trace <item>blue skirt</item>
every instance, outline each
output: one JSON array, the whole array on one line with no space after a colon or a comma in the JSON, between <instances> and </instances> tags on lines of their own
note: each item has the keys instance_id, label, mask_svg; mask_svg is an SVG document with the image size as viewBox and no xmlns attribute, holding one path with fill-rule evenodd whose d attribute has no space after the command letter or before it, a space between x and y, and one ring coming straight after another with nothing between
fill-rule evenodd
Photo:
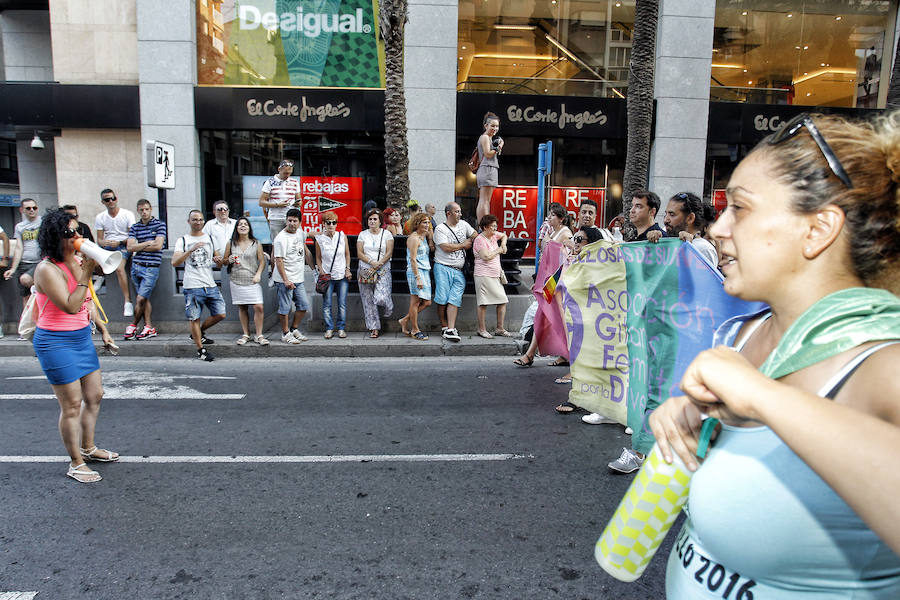
<instances>
[{"instance_id":1,"label":"blue skirt","mask_svg":"<svg viewBox=\"0 0 900 600\"><path fill-rule=\"evenodd\" d=\"M33 347L42 368L47 378L52 385L64 385L78 380L82 377L100 368L99 360L91 336L90 326L81 329L72 331L54 331L36 328L33 338Z\"/></svg>"}]
</instances>

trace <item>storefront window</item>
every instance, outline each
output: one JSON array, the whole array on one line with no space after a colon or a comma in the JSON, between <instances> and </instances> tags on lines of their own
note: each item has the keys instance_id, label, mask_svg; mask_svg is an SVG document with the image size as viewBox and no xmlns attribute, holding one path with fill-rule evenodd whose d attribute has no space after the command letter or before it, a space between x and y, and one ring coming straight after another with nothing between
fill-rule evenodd
<instances>
[{"instance_id":1,"label":"storefront window","mask_svg":"<svg viewBox=\"0 0 900 600\"><path fill-rule=\"evenodd\" d=\"M260 190L265 179L275 174L282 158L294 161L292 177L300 179L303 198L316 206L303 206L304 226L318 226L318 215L326 210L334 210L341 215L342 231L353 234L361 230L362 204L373 199L379 207L384 207L385 172L383 139L379 136L369 136L364 133L336 132L212 131L200 131L200 141L203 169L203 207L211 219L213 203L221 198L228 202L233 216L240 214L262 218L262 210L258 205Z\"/></svg>"},{"instance_id":2,"label":"storefront window","mask_svg":"<svg viewBox=\"0 0 900 600\"><path fill-rule=\"evenodd\" d=\"M789 2L769 0L717 0L712 63L711 100L755 103L874 108L884 106L889 78L896 3L886 0L850 0L838 1L808 0Z\"/></svg>"},{"instance_id":3,"label":"storefront window","mask_svg":"<svg viewBox=\"0 0 900 600\"><path fill-rule=\"evenodd\" d=\"M519 94L538 94L624 98L627 82L634 17L634 0L549 0L538 2L531 0L459 0L458 58L458 91L494 91Z\"/></svg>"}]
</instances>

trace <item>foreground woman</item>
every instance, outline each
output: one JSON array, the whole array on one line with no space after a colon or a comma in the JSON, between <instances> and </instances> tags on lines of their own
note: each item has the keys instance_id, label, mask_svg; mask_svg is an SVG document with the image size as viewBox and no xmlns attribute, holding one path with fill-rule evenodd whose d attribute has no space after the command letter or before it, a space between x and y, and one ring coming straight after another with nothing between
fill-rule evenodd
<instances>
[{"instance_id":1,"label":"foreground woman","mask_svg":"<svg viewBox=\"0 0 900 600\"><path fill-rule=\"evenodd\" d=\"M33 342L35 353L60 405L59 430L65 447L71 459L67 476L85 484L100 481L101 475L87 466L86 461L111 462L120 459L117 453L97 448L93 438L103 392L99 361L92 341L90 324L92 303L88 286L96 262L89 258L81 259L75 256L74 241L80 238L77 220L60 209L47 214L42 221L38 241L43 259L37 266L35 272L36 301L38 313ZM104 344L109 348L115 345L104 325L98 321Z\"/></svg>"},{"instance_id":2,"label":"foreground woman","mask_svg":"<svg viewBox=\"0 0 900 600\"><path fill-rule=\"evenodd\" d=\"M722 419L723 426L703 465L691 482L687 520L667 566L667 591L669 598L723 598L724 588L751 591L755 598L900 598L900 472L895 463L900 451L900 382L895 373L900 360L900 303L897 297L900 248L898 197L900 174L900 113L869 124L851 123L835 117L801 115L762 142L735 170L727 189L728 208L710 230L721 250L725 290L736 298L767 303L771 309L725 322L715 337L716 348L698 355L681 382L686 396L669 399L651 416L651 426L665 457L675 453L694 469L701 412Z\"/></svg>"}]
</instances>

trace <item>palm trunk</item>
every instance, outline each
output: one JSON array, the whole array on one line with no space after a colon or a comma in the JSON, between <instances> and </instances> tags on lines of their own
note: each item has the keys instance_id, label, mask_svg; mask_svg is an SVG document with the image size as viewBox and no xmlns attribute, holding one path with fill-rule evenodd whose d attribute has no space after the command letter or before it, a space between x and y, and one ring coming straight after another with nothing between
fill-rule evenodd
<instances>
[{"instance_id":1,"label":"palm trunk","mask_svg":"<svg viewBox=\"0 0 900 600\"><path fill-rule=\"evenodd\" d=\"M633 193L646 188L648 183L651 137L654 83L655 47L659 4L658 0L637 0L635 6L635 19L626 103L628 132L626 161L623 184L623 210L626 221L626 234L633 230L629 215Z\"/></svg>"},{"instance_id":2,"label":"palm trunk","mask_svg":"<svg viewBox=\"0 0 900 600\"><path fill-rule=\"evenodd\" d=\"M384 42L385 60L385 155L386 177L386 198L388 205L405 206L410 197L408 148L404 83L404 33L408 9L406 0L381 0L379 17L381 35Z\"/></svg>"},{"instance_id":3,"label":"palm trunk","mask_svg":"<svg viewBox=\"0 0 900 600\"><path fill-rule=\"evenodd\" d=\"M889 110L900 108L900 43L898 43L894 59L889 86L886 107Z\"/></svg>"}]
</instances>

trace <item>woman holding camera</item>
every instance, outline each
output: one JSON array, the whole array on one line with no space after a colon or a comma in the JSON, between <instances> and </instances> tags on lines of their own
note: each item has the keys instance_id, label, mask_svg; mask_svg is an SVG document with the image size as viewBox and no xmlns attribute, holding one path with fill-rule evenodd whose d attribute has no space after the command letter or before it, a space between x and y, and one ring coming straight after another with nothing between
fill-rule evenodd
<instances>
[{"instance_id":1,"label":"woman holding camera","mask_svg":"<svg viewBox=\"0 0 900 600\"><path fill-rule=\"evenodd\" d=\"M489 111L484 117L483 122L484 133L478 139L477 146L480 162L476 175L477 186L479 191L475 217L478 222L490 212L490 201L494 190L498 185L498 175L499 165L498 158L504 145L502 138L493 139L499 130L499 116Z\"/></svg>"}]
</instances>

